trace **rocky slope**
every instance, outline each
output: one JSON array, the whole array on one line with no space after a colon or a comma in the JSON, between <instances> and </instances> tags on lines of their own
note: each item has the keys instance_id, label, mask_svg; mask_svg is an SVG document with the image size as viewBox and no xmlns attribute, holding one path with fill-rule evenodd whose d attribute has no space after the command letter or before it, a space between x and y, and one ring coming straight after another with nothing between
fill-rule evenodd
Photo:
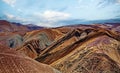
<instances>
[{"instance_id":1,"label":"rocky slope","mask_svg":"<svg viewBox=\"0 0 120 73\"><path fill-rule=\"evenodd\" d=\"M45 29L37 31L29 32L24 38L26 42L21 48L17 49L17 51L24 53L30 57L38 61L49 65L55 68L64 73L106 73L106 72L111 73L119 73L120 71L120 35L119 30L116 29L120 26L120 25L104 25L96 24L94 25L80 25L76 27L75 25L74 27L72 26L55 28L51 29ZM49 44L49 45L46 44L50 43Z\"/></svg>"},{"instance_id":2,"label":"rocky slope","mask_svg":"<svg viewBox=\"0 0 120 73\"><path fill-rule=\"evenodd\" d=\"M0 46L0 73L60 73L60 72L53 68L47 65L40 63L39 63L36 61L22 54L21 54L14 50L10 50L10 49L1 45Z\"/></svg>"},{"instance_id":3,"label":"rocky slope","mask_svg":"<svg viewBox=\"0 0 120 73\"><path fill-rule=\"evenodd\" d=\"M1 71L2 71L8 67L6 66L12 65L14 65L13 61L14 63L15 61L15 67L12 67L16 70L17 69L21 72L19 73L25 73L31 71L31 73L45 73L45 67L47 67L47 69L46 73L52 73L56 72L59 73L59 71L62 73L120 73L120 29L119 31L120 24L118 23L114 24L110 24L106 23L107 24L100 24L86 25L66 26L54 28L46 28L39 30L28 31L23 35L20 34L12 31L9 31L9 33L2 33L0 35L0 44L6 44L8 45L2 46L0 45L1 47L0 53L3 53L5 49L5 54L1 54L1 58L0 62L1 62L5 62L3 64L1 63L0 70ZM19 70L22 66L23 67L23 71ZM5 71L13 70L9 68ZM6 60L4 60L4 55L6 59ZM11 50L10 49L10 48L15 48ZM3 70L2 66L5 67ZM19 62L23 62L23 64L22 64ZM8 32L8 28L7 31L3 32ZM7 62L6 62L7 59L9 61ZM19 67L18 62L20 65ZM42 64L40 63L45 63L43 64ZM46 64L48 65L44 65L44 64ZM14 72L15 71L11 72L14 73ZM17 65L18 69L16 66Z\"/></svg>"},{"instance_id":4,"label":"rocky slope","mask_svg":"<svg viewBox=\"0 0 120 73\"><path fill-rule=\"evenodd\" d=\"M119 73L120 71L120 38L120 34L116 34L115 32L112 32L108 30L98 29L100 30L87 29L82 31L80 30L74 30L70 32L63 37L58 40L54 43L52 44L48 47L40 54L36 60L43 63L48 64L61 71L64 73L98 73L102 73L106 72L111 73Z\"/></svg>"}]
</instances>

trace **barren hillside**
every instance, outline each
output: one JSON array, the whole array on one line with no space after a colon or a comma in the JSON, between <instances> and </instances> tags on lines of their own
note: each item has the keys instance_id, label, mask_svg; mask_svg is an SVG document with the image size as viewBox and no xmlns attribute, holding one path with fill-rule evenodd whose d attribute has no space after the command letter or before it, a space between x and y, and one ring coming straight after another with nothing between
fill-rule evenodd
<instances>
[{"instance_id":1,"label":"barren hillside","mask_svg":"<svg viewBox=\"0 0 120 73\"><path fill-rule=\"evenodd\" d=\"M0 72L3 73L10 73L8 72L15 73L60 73L58 72L65 73L120 73L120 32L119 27L120 29L120 24L100 24L86 25L66 26L54 28L44 28L39 30L25 31L27 32L22 31L16 32L11 29L12 28L17 28L9 26L5 21L5 26L2 21L2 23L4 25L0 25L0 52L1 59L0 62ZM24 32L24 36L23 34L21 35L22 32ZM19 28L22 29L24 28Z\"/></svg>"}]
</instances>

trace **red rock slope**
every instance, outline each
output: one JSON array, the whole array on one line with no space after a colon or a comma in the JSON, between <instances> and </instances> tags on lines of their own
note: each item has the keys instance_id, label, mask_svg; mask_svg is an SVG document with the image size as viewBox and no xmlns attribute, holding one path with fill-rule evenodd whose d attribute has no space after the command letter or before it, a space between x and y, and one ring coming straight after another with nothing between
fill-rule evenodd
<instances>
[{"instance_id":1,"label":"red rock slope","mask_svg":"<svg viewBox=\"0 0 120 73\"><path fill-rule=\"evenodd\" d=\"M47 65L40 63L39 63L32 59L24 55L20 54L14 50L10 50L9 48L5 47L4 47L0 45L0 73L60 73L60 72Z\"/></svg>"}]
</instances>

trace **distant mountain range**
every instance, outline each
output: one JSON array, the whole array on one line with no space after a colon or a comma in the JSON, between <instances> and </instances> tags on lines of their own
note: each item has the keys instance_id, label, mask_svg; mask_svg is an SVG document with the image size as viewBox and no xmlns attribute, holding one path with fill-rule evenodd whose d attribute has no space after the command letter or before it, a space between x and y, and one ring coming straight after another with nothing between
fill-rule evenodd
<instances>
[{"instance_id":1,"label":"distant mountain range","mask_svg":"<svg viewBox=\"0 0 120 73\"><path fill-rule=\"evenodd\" d=\"M74 19L72 20L66 20L58 22L58 23L62 23L68 25L81 24L99 24L112 23L120 23L120 19L114 19L102 20L88 20L90 21L86 20Z\"/></svg>"},{"instance_id":2,"label":"distant mountain range","mask_svg":"<svg viewBox=\"0 0 120 73\"><path fill-rule=\"evenodd\" d=\"M0 20L0 30L3 31L29 31L45 28L43 27L42 27L35 25L32 24L24 25L20 23L15 22L11 22L4 20Z\"/></svg>"}]
</instances>

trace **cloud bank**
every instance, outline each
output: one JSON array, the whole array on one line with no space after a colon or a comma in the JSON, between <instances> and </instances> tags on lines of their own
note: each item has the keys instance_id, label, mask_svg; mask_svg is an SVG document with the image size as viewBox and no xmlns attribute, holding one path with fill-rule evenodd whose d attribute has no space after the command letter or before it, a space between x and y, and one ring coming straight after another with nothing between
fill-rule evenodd
<instances>
[{"instance_id":1,"label":"cloud bank","mask_svg":"<svg viewBox=\"0 0 120 73\"><path fill-rule=\"evenodd\" d=\"M4 2L13 7L15 6L16 0L3 0Z\"/></svg>"},{"instance_id":2,"label":"cloud bank","mask_svg":"<svg viewBox=\"0 0 120 73\"><path fill-rule=\"evenodd\" d=\"M71 23L75 23L79 24L84 21L85 22L103 20L120 19L120 0L62 0L58 1L54 0L20 0L2 0L2 2L0 0L0 5L2 8L0 12L2 14L0 15L1 19L6 19L6 20L19 22L26 23L31 23L36 24L42 26L46 26L51 27L65 25ZM5 3L2 3L3 1ZM10 6L7 6L8 5Z\"/></svg>"}]
</instances>

